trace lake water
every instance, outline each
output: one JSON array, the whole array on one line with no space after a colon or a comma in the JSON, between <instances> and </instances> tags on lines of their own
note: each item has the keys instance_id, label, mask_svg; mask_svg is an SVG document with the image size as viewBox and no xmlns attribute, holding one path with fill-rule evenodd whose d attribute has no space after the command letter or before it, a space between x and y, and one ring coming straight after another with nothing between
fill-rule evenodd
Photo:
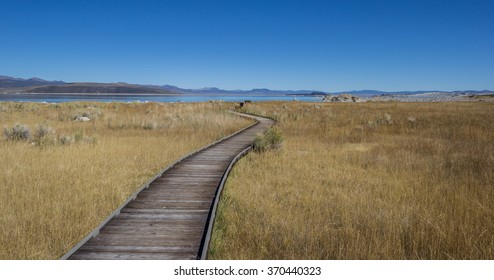
<instances>
[{"instance_id":1,"label":"lake water","mask_svg":"<svg viewBox=\"0 0 494 280\"><path fill-rule=\"evenodd\" d=\"M238 102L246 100L257 101L291 101L296 100L306 102L322 102L322 97L308 96L271 95L242 95L238 94L224 95L204 95L206 94L196 95L183 94L179 95L162 95L140 94L136 95L132 94L122 94L118 95L110 94L90 94L86 95L78 94L0 94L0 101L31 102L40 102L57 103L66 102L87 101L110 102L204 102L212 100L220 100L230 102Z\"/></svg>"}]
</instances>

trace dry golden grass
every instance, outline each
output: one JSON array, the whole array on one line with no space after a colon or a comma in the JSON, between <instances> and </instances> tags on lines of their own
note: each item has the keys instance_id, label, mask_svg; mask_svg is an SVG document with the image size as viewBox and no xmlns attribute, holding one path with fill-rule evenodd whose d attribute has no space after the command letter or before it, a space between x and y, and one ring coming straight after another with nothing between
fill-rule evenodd
<instances>
[{"instance_id":1,"label":"dry golden grass","mask_svg":"<svg viewBox=\"0 0 494 280\"><path fill-rule=\"evenodd\" d=\"M248 104L251 111L276 117L286 139L281 150L249 154L236 165L222 195L210 250L210 258L217 259L494 259L494 103L390 103L328 104L280 103Z\"/></svg>"},{"instance_id":2,"label":"dry golden grass","mask_svg":"<svg viewBox=\"0 0 494 280\"><path fill-rule=\"evenodd\" d=\"M37 125L43 124L56 130L46 140L34 145L29 141L8 141L0 135L0 259L53 259L61 256L97 225L142 184L164 167L186 154L248 125L249 121L225 113L221 105L212 103L194 104L164 104L72 103L55 105L41 104L0 103L0 130L5 126L11 128L17 123L28 125L33 133ZM93 120L89 122L74 122L73 117L87 115Z\"/></svg>"}]
</instances>

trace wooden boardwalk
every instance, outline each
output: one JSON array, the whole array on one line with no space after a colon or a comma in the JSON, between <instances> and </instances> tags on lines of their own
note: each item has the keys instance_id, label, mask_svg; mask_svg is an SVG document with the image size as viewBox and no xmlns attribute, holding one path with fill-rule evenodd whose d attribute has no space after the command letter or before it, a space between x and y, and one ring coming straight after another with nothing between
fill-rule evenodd
<instances>
[{"instance_id":1,"label":"wooden boardwalk","mask_svg":"<svg viewBox=\"0 0 494 280\"><path fill-rule=\"evenodd\" d=\"M190 156L177 163L153 181L124 206L92 233L61 258L64 259L199 259L206 244L209 240L207 233L211 226L209 221L214 218L215 199L223 176L235 157L247 149L252 145L256 135L275 123L271 120L257 117L258 123L234 136Z\"/></svg>"}]
</instances>

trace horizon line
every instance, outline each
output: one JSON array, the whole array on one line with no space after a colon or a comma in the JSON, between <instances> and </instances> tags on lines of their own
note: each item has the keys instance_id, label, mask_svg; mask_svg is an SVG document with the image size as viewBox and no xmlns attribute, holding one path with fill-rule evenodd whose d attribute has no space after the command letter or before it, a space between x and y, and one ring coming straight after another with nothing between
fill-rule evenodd
<instances>
[{"instance_id":1,"label":"horizon line","mask_svg":"<svg viewBox=\"0 0 494 280\"><path fill-rule=\"evenodd\" d=\"M333 93L358 92L361 91L373 91L387 93L414 92L446 92L469 91L476 91L480 92L484 91L493 92L494 90L488 89L462 89L448 90L428 89L430 90L419 89L409 90L411 89L389 90L383 90L366 88L362 89L340 90L330 91L315 89L278 89L263 87L253 87L250 89L233 88L231 89L214 86L206 86L197 88L189 87L184 87L173 85L168 83L164 84L136 83L119 81L117 82L106 82L98 81L100 82L88 81L75 81L53 80L48 80L34 76L27 78L19 77L15 77L7 75L0 75L0 77L4 77L16 79L28 80L35 79L39 79L48 82L62 82L66 84L84 83L105 84L123 84L143 86L152 86L163 87L167 86L174 87L184 90L206 90L213 89L225 91L253 91L258 90L281 91L308 91L312 92Z\"/></svg>"}]
</instances>

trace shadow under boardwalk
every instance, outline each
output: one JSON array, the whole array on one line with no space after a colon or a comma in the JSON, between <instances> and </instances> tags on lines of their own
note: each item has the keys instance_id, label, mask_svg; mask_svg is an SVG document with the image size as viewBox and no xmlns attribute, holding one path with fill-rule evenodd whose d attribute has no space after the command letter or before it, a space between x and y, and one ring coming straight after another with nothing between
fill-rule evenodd
<instances>
[{"instance_id":1,"label":"shadow under boardwalk","mask_svg":"<svg viewBox=\"0 0 494 280\"><path fill-rule=\"evenodd\" d=\"M136 198L123 207L119 214L111 219L102 227L97 235L90 239L75 251L68 259L196 259L200 257L201 242L205 234L209 215L214 201L217 189L223 176L231 161L246 148L252 145L256 135L275 123L271 119L257 118L259 123L232 137L186 158L169 169L138 194Z\"/></svg>"}]
</instances>

